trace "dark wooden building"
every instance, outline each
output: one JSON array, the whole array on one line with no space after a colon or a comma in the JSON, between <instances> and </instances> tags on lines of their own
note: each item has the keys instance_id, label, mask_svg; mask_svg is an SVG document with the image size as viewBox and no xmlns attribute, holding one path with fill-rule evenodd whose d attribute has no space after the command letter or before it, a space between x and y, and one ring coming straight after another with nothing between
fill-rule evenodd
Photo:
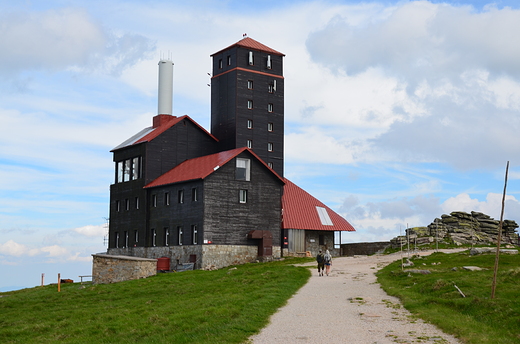
<instances>
[{"instance_id":1,"label":"dark wooden building","mask_svg":"<svg viewBox=\"0 0 520 344\"><path fill-rule=\"evenodd\" d=\"M159 66L159 114L153 118L153 125L136 134L112 150L115 167L114 182L110 188L109 254L150 258L169 257L172 265L192 262L196 268L221 267L260 259L267 260L306 249L314 250L314 245L305 245L305 240L312 240L312 235L301 234L302 230L311 233L317 230L328 235L323 244L333 246L334 231L349 231L354 229L344 219L322 204L317 209L313 197L299 197L294 185L283 177L284 101L283 54L247 37L213 55L213 75L211 85L211 134L187 116L177 117L171 115L170 89L167 84L173 65L171 61L160 61ZM335 223L318 226L311 216L303 216L304 221L297 226L287 227L301 212L312 208L317 215L329 212ZM165 75L161 68L170 67Z\"/></svg>"}]
</instances>

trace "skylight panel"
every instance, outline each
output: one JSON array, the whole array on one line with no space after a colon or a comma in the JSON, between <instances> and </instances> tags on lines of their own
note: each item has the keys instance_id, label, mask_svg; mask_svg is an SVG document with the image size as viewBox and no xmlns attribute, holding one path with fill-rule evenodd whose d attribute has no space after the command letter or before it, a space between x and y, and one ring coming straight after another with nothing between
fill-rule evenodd
<instances>
[{"instance_id":1,"label":"skylight panel","mask_svg":"<svg viewBox=\"0 0 520 344\"><path fill-rule=\"evenodd\" d=\"M322 224L323 225L329 226L333 226L333 224L331 218L330 218L326 209L322 207L316 206L316 209L319 217Z\"/></svg>"}]
</instances>

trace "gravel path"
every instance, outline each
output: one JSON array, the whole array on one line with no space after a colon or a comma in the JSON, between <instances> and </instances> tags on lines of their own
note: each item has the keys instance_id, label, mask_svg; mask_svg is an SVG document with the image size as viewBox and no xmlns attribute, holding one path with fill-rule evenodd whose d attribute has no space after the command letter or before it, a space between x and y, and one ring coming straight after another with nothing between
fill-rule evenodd
<instances>
[{"instance_id":1,"label":"gravel path","mask_svg":"<svg viewBox=\"0 0 520 344\"><path fill-rule=\"evenodd\" d=\"M287 305L278 310L271 318L270 324L258 334L249 338L253 344L292 343L323 343L332 344L337 343L362 344L411 343L460 343L455 337L445 334L434 326L413 318L409 312L402 307L398 299L387 295L376 281L375 272L389 263L401 258L400 253L391 255L344 257L333 259L331 275L319 277L316 269L312 270L313 274L308 283L304 286L289 300ZM432 253L427 251L419 254L426 255ZM315 266L315 263L305 265Z\"/></svg>"}]
</instances>

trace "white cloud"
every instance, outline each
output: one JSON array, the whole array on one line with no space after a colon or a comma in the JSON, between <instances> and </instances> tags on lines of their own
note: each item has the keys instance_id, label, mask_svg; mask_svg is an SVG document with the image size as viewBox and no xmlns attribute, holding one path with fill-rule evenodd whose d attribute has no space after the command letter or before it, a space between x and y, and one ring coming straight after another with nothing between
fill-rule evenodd
<instances>
[{"instance_id":1,"label":"white cloud","mask_svg":"<svg viewBox=\"0 0 520 344\"><path fill-rule=\"evenodd\" d=\"M86 226L85 226L73 229L73 231L74 231L82 235L89 237L102 237L107 234L107 230L106 225L88 225Z\"/></svg>"},{"instance_id":2,"label":"white cloud","mask_svg":"<svg viewBox=\"0 0 520 344\"><path fill-rule=\"evenodd\" d=\"M19 257L25 254L29 251L27 247L12 240L8 240L8 241L2 244L0 244L0 254Z\"/></svg>"}]
</instances>

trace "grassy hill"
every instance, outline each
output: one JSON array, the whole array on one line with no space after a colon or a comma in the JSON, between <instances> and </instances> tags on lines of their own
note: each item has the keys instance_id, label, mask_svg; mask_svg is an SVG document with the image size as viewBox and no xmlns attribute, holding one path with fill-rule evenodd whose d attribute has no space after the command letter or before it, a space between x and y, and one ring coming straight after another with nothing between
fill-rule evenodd
<instances>
[{"instance_id":1,"label":"grassy hill","mask_svg":"<svg viewBox=\"0 0 520 344\"><path fill-rule=\"evenodd\" d=\"M61 341L67 343L240 343L267 325L269 317L291 297L310 277L309 269L290 265L307 259L287 259L283 261L258 264L246 264L214 271L191 271L161 274L149 278L106 285L61 284L61 292L57 293L57 286L46 286L4 293L0 293L0 338L2 343L53 343Z\"/></svg>"}]
</instances>

